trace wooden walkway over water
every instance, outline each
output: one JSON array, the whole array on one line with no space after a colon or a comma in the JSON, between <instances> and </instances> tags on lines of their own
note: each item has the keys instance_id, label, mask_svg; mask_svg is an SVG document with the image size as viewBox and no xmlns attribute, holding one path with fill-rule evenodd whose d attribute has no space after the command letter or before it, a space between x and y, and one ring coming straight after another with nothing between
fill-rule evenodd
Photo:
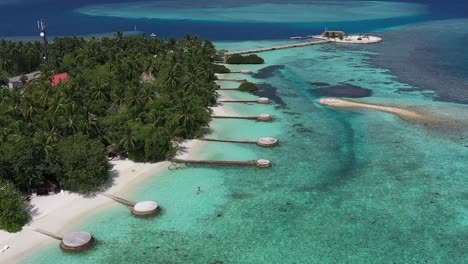
<instances>
[{"instance_id":1,"label":"wooden walkway over water","mask_svg":"<svg viewBox=\"0 0 468 264\"><path fill-rule=\"evenodd\" d=\"M202 137L197 139L204 141L218 142L235 143L253 144L256 144L257 142L258 141L242 140L236 140L220 139L208 138Z\"/></svg>"},{"instance_id":2,"label":"wooden walkway over water","mask_svg":"<svg viewBox=\"0 0 468 264\"><path fill-rule=\"evenodd\" d=\"M212 118L217 119L240 119L253 120L257 120L258 118L258 116L218 116L214 115L213 117L212 115Z\"/></svg>"},{"instance_id":3,"label":"wooden walkway over water","mask_svg":"<svg viewBox=\"0 0 468 264\"><path fill-rule=\"evenodd\" d=\"M246 79L238 78L221 78L216 81L229 82L238 82L240 83L248 81Z\"/></svg>"},{"instance_id":4,"label":"wooden walkway over water","mask_svg":"<svg viewBox=\"0 0 468 264\"><path fill-rule=\"evenodd\" d=\"M230 166L256 166L256 161L231 161L211 160L191 160L179 159L175 158L170 160L172 161L170 162L179 163L194 164L207 165L211 165Z\"/></svg>"},{"instance_id":5,"label":"wooden walkway over water","mask_svg":"<svg viewBox=\"0 0 468 264\"><path fill-rule=\"evenodd\" d=\"M220 100L217 102L222 103L258 103L258 100Z\"/></svg>"},{"instance_id":6,"label":"wooden walkway over water","mask_svg":"<svg viewBox=\"0 0 468 264\"><path fill-rule=\"evenodd\" d=\"M119 197L112 195L104 193L102 193L102 195L107 197L115 201L124 205L126 205L131 207L135 206L136 203Z\"/></svg>"},{"instance_id":7,"label":"wooden walkway over water","mask_svg":"<svg viewBox=\"0 0 468 264\"><path fill-rule=\"evenodd\" d=\"M240 91L240 89L238 88L219 88L216 90L225 91Z\"/></svg>"},{"instance_id":8,"label":"wooden walkway over water","mask_svg":"<svg viewBox=\"0 0 468 264\"><path fill-rule=\"evenodd\" d=\"M33 231L37 232L55 239L60 241L64 238L63 237L57 234L55 234L51 232L41 229L32 227L31 227L28 228L31 229Z\"/></svg>"},{"instance_id":9,"label":"wooden walkway over water","mask_svg":"<svg viewBox=\"0 0 468 264\"><path fill-rule=\"evenodd\" d=\"M269 51L287 49L292 48L309 46L316 45L326 44L332 42L328 40L318 40L320 41L304 42L292 44L271 47L252 49L248 50L238 51L226 52L225 55L230 56L230 55L243 54L257 53Z\"/></svg>"}]
</instances>

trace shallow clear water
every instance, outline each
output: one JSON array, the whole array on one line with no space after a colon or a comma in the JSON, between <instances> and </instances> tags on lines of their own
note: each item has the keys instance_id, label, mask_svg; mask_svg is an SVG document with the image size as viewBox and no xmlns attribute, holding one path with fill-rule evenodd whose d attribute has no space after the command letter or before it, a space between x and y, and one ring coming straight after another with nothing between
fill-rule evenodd
<instances>
[{"instance_id":1,"label":"shallow clear water","mask_svg":"<svg viewBox=\"0 0 468 264\"><path fill-rule=\"evenodd\" d=\"M326 2L320 1L290 1L285 3L280 1L263 1L253 2L247 1L234 3L223 1L203 1L199 2L187 1L142 1L136 2L93 5L81 7L76 12L93 16L103 16L131 18L176 19L210 21L249 22L280 22L284 23L325 22L353 21L379 19L385 19L397 17L421 15L426 12L426 6L419 4L396 2L361 1L330 1Z\"/></svg>"},{"instance_id":2,"label":"shallow clear water","mask_svg":"<svg viewBox=\"0 0 468 264\"><path fill-rule=\"evenodd\" d=\"M213 1L203 2L219 12L219 6L227 7L216 21L179 20L185 11L175 10L172 2L168 5L167 20L143 18L138 8L117 18L78 14L75 9L98 4L96 11L114 15L128 5L119 1L48 1L48 6L35 0L5 2L0 0L0 36L33 35L35 18L41 13L48 20L51 34L63 35L82 34L138 28L162 36L182 36L189 31L218 40L247 39L256 41L217 42L217 47L238 50L288 43L285 37L318 33L325 27L357 32L386 30L383 45L357 47L326 45L262 53L267 65L233 66L234 70L250 69L256 72L267 66L282 65L264 79L247 76L250 81L262 84L259 95L276 99L273 105L241 104L225 104L240 115L273 114L275 122L267 123L244 120L213 120L208 136L216 138L254 140L265 135L280 139L280 147L268 149L250 145L206 142L199 159L241 160L270 159L274 165L271 169L206 167L177 167L156 176L137 189L129 199L138 200L157 200L165 210L160 217L146 220L131 217L127 208L121 207L94 217L82 225L69 228L90 230L98 241L97 249L81 255L63 254L56 245L29 259L25 263L344 263L468 263L468 193L465 187L468 180L468 106L449 101L466 102L466 52L462 53L466 40L466 19L434 21L441 18L466 17L467 5L462 0L438 1L400 1L390 4L380 0L372 4L376 7L391 5L394 9L380 8L369 21L351 16L349 10L357 1L347 1L351 5L331 6L327 17L314 22L303 16L324 9L316 7L298 17L291 13L295 7L281 9L285 16L265 16L264 11L279 10L277 5L286 1L248 1L259 23L246 22L238 13L242 5L225 1L213 7ZM433 129L420 124L411 124L386 113L339 111L320 106L311 90L324 86L352 85L372 90L373 96L362 99L369 102L412 107L420 110L466 121L453 126ZM192 2L189 19L203 19L200 1ZM235 91L227 92L232 98L250 100L256 96ZM402 10L405 2L427 5L421 9ZM100 4L121 3L112 13ZM409 22L433 21L409 27L403 26ZM312 21L307 23L283 23L293 19ZM305 8L310 1L293 1ZM151 17L162 14L151 9ZM222 83L230 88L237 83ZM275 3L265 8L265 2Z\"/></svg>"},{"instance_id":3,"label":"shallow clear water","mask_svg":"<svg viewBox=\"0 0 468 264\"><path fill-rule=\"evenodd\" d=\"M274 165L271 169L241 168L180 167L152 179L137 190L131 200L156 199L165 210L159 218L143 220L131 217L125 207L98 216L81 227L92 232L99 241L96 249L83 255L64 254L54 246L26 263L346 263L466 263L468 259L467 231L468 219L468 195L465 188L468 178L468 150L465 146L467 135L444 133L406 122L386 113L336 111L316 104L317 99L309 91L315 87L310 82L322 82L330 84L349 83L374 90L373 96L364 99L371 102L388 102L405 106L445 107L463 112L468 110L466 106L433 101L432 94L425 95L420 92L396 93L398 89L409 86L398 81L388 70L373 68L369 59L376 54L364 48L357 51L345 47L328 45L263 53L267 65L285 65L267 79L248 79L276 87L283 104L263 105L229 105L240 114L253 115L265 112L276 116L275 122L266 123L243 120L217 120L212 123L211 137L254 140L261 136L278 137L281 145L270 150L248 145L207 142L200 158L228 160L270 159ZM220 43L218 47L241 48L244 43ZM258 66L244 66L238 68L258 70ZM239 98L252 98L247 94L237 94ZM198 186L203 192L197 194Z\"/></svg>"},{"instance_id":4,"label":"shallow clear water","mask_svg":"<svg viewBox=\"0 0 468 264\"><path fill-rule=\"evenodd\" d=\"M36 20L42 18L47 21L49 36L58 36L83 35L109 32L137 30L146 32L147 36L153 32L162 38L181 37L188 33L215 40L249 40L284 39L293 35L307 35L321 33L325 27L353 32L379 31L389 28L394 28L411 23L445 18L466 17L468 7L464 0L415 0L371 1L349 0L324 1L310 0L260 0L250 1L204 0L188 1L184 0L164 1L160 0L144 1L112 0L76 0L72 1L50 0L0 0L0 38L29 39L40 40L36 26Z\"/></svg>"}]
</instances>

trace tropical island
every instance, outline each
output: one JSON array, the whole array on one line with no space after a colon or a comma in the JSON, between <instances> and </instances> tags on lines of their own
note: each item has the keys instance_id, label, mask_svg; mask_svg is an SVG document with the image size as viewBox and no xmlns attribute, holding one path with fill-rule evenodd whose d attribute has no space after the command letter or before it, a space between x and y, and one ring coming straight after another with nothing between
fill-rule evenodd
<instances>
[{"instance_id":1,"label":"tropical island","mask_svg":"<svg viewBox=\"0 0 468 264\"><path fill-rule=\"evenodd\" d=\"M350 35L347 33L343 31L335 31L325 30L322 34L313 36L310 36L315 39L324 40L330 42L338 43L359 44L371 44L378 43L383 41L382 38L366 34L362 34Z\"/></svg>"},{"instance_id":2,"label":"tropical island","mask_svg":"<svg viewBox=\"0 0 468 264\"><path fill-rule=\"evenodd\" d=\"M210 106L216 104L217 88L212 62L217 52L210 41L202 41L197 37L187 36L179 41L172 39L165 41L156 38L136 37L124 38L119 32L115 38L107 38L86 40L82 38L57 38L49 46L48 61L42 61L43 49L39 43L0 41L0 48L0 107L0 208L0 228L12 232L18 231L29 221L27 196L43 193L52 193L62 190L85 194L91 194L99 190L109 178L110 172L109 160L116 158L129 159L136 162L153 162L165 160L174 156L181 140L198 137L211 120ZM19 76L14 88L7 88L15 75ZM40 72L30 78L26 75L32 72Z\"/></svg>"}]
</instances>

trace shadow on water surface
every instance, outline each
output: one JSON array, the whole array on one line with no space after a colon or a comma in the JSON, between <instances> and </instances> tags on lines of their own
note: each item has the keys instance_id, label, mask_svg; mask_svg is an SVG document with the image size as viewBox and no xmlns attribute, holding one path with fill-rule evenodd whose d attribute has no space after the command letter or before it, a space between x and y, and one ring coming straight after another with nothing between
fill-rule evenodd
<instances>
[{"instance_id":1,"label":"shadow on water surface","mask_svg":"<svg viewBox=\"0 0 468 264\"><path fill-rule=\"evenodd\" d=\"M259 83L258 85L259 89L255 94L260 97L266 97L275 102L275 103L284 107L286 104L284 100L279 95L278 88L277 88L270 84L266 83Z\"/></svg>"},{"instance_id":2,"label":"shadow on water surface","mask_svg":"<svg viewBox=\"0 0 468 264\"><path fill-rule=\"evenodd\" d=\"M254 78L261 79L266 79L277 75L280 71L280 70L285 68L285 65L271 65L273 66L268 66L259 70L258 72L252 75Z\"/></svg>"},{"instance_id":3,"label":"shadow on water surface","mask_svg":"<svg viewBox=\"0 0 468 264\"><path fill-rule=\"evenodd\" d=\"M373 92L372 90L355 85L346 83L343 84L326 87L321 88L309 89L310 93L315 96L336 97L359 98L368 97L372 96Z\"/></svg>"}]
</instances>

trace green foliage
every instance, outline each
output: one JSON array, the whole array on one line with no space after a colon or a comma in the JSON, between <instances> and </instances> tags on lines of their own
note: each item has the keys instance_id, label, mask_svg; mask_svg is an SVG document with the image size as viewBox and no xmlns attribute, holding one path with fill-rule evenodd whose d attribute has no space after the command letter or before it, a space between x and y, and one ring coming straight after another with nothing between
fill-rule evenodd
<instances>
[{"instance_id":1,"label":"green foliage","mask_svg":"<svg viewBox=\"0 0 468 264\"><path fill-rule=\"evenodd\" d=\"M217 64L212 64L211 63L210 68L214 73L228 73L231 71L228 68L223 65Z\"/></svg>"},{"instance_id":2,"label":"green foliage","mask_svg":"<svg viewBox=\"0 0 468 264\"><path fill-rule=\"evenodd\" d=\"M132 122L130 125L132 133L130 138L132 146L128 151L131 159L135 161L158 160L162 160L167 158L175 153L176 148L169 139L169 135L164 133L163 129L150 125L145 125L140 122Z\"/></svg>"},{"instance_id":3,"label":"green foliage","mask_svg":"<svg viewBox=\"0 0 468 264\"><path fill-rule=\"evenodd\" d=\"M33 43L29 42L16 42L1 40L0 43L0 72L5 72L9 77L23 74L31 72L38 68L41 63L42 45L38 42Z\"/></svg>"},{"instance_id":4,"label":"green foliage","mask_svg":"<svg viewBox=\"0 0 468 264\"><path fill-rule=\"evenodd\" d=\"M106 157L106 153L105 146L97 140L92 140L85 136L71 136L62 140L57 144L56 153L56 161L60 168L61 172L59 177L61 186L69 190L81 193L90 193L96 191L108 179L110 166Z\"/></svg>"},{"instance_id":5,"label":"green foliage","mask_svg":"<svg viewBox=\"0 0 468 264\"><path fill-rule=\"evenodd\" d=\"M2 85L7 85L8 81L8 73L5 71L0 70L0 90Z\"/></svg>"},{"instance_id":6,"label":"green foliage","mask_svg":"<svg viewBox=\"0 0 468 264\"><path fill-rule=\"evenodd\" d=\"M25 209L25 205L23 201L20 193L13 184L0 178L0 229L3 229L9 232L17 232L21 230L23 226L27 223L29 219L29 215Z\"/></svg>"},{"instance_id":7,"label":"green foliage","mask_svg":"<svg viewBox=\"0 0 468 264\"><path fill-rule=\"evenodd\" d=\"M228 57L226 61L227 64L263 64L264 62L263 58L262 58L255 54L244 56L237 54L236 54Z\"/></svg>"},{"instance_id":8,"label":"green foliage","mask_svg":"<svg viewBox=\"0 0 468 264\"><path fill-rule=\"evenodd\" d=\"M0 89L0 178L9 180L22 191L28 192L33 188L51 183L57 184L63 188L80 192L92 192L107 179L107 156L113 157L130 158L136 161L149 162L164 160L175 155L178 139L197 137L212 118L208 107L216 103L217 89L211 61L217 52L210 41L202 41L197 37L187 36L179 42L172 38L165 43L159 39L149 39L142 37L124 38L118 33L115 38L92 39L87 41L81 38L57 38L49 46L50 69L31 58L37 55L40 59L41 47L39 43L20 43L0 41L0 73L4 76L19 75L38 70L43 71L41 77L24 88L14 89ZM53 74L66 71L70 76L70 80L55 87L51 87L50 78ZM155 77L144 81L142 75Z\"/></svg>"},{"instance_id":9,"label":"green foliage","mask_svg":"<svg viewBox=\"0 0 468 264\"><path fill-rule=\"evenodd\" d=\"M242 91L250 92L254 92L258 90L258 86L254 83L248 82L244 82L239 86L239 90Z\"/></svg>"},{"instance_id":10,"label":"green foliage","mask_svg":"<svg viewBox=\"0 0 468 264\"><path fill-rule=\"evenodd\" d=\"M36 138L20 137L6 142L0 146L0 164L3 164L3 175L0 174L1 178L6 179L10 181L20 188L29 192L32 187L42 182L44 177L44 172L46 169L46 150L38 144Z\"/></svg>"}]
</instances>

